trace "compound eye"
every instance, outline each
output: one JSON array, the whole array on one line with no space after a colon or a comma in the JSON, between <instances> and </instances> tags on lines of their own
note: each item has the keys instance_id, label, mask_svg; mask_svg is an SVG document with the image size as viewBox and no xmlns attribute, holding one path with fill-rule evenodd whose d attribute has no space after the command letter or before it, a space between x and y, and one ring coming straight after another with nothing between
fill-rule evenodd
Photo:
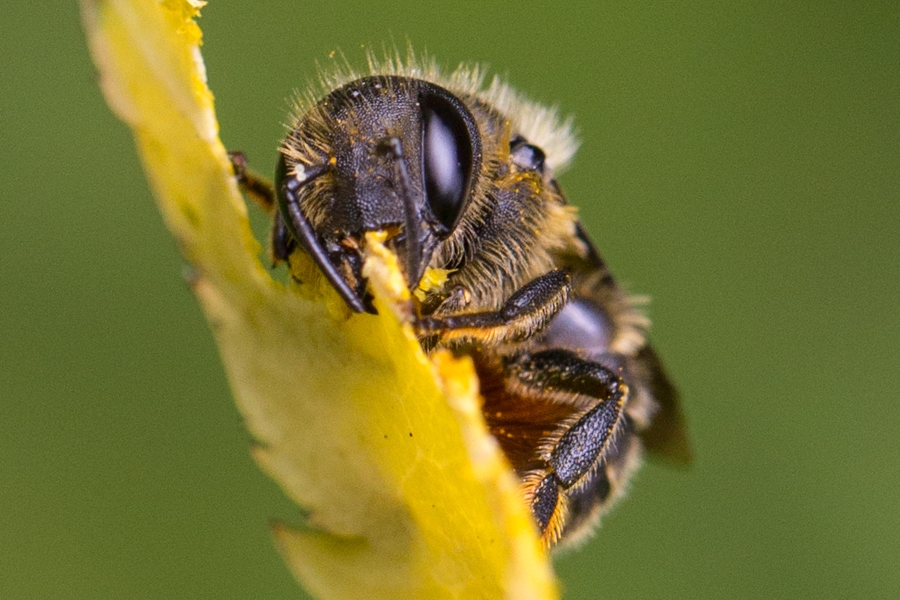
<instances>
[{"instance_id":1,"label":"compound eye","mask_svg":"<svg viewBox=\"0 0 900 600\"><path fill-rule=\"evenodd\" d=\"M469 119L449 99L433 94L425 94L419 97L424 121L423 134L423 169L427 201L435 217L450 232L455 227L466 204L473 173L473 141L470 134Z\"/></svg>"}]
</instances>

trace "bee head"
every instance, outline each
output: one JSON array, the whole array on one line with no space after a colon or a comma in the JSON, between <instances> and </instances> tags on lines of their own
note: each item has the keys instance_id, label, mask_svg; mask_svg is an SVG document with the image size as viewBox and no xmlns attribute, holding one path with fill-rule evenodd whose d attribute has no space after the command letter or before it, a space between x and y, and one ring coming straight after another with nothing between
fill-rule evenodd
<instances>
[{"instance_id":1,"label":"bee head","mask_svg":"<svg viewBox=\"0 0 900 600\"><path fill-rule=\"evenodd\" d=\"M276 187L280 211L291 234L307 250L352 310L374 312L361 272L366 233L375 231L388 233L388 246L397 254L410 289L416 289L437 246L454 232L470 201L473 183L481 164L481 140L474 117L461 100L443 88L421 80L395 76L380 76L361 78L332 92L298 120L283 144L276 173Z\"/></svg>"}]
</instances>

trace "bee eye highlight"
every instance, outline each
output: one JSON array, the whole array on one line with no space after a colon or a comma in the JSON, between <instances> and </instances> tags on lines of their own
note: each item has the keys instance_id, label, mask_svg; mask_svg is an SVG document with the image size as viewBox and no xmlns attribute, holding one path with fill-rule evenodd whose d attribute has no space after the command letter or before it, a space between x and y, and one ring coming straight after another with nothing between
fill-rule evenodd
<instances>
[{"instance_id":1,"label":"bee eye highlight","mask_svg":"<svg viewBox=\"0 0 900 600\"><path fill-rule=\"evenodd\" d=\"M470 132L469 121L459 108L442 96L426 93L420 97L423 121L422 159L427 202L438 222L449 231L453 230L466 203L473 172L473 142Z\"/></svg>"}]
</instances>

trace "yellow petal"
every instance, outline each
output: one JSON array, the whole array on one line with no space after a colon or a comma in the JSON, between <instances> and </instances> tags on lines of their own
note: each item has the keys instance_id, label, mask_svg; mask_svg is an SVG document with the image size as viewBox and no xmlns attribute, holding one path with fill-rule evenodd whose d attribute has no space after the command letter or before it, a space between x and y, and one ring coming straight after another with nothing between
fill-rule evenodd
<instances>
[{"instance_id":1,"label":"yellow petal","mask_svg":"<svg viewBox=\"0 0 900 600\"><path fill-rule=\"evenodd\" d=\"M202 3L195 0L81 0L83 19L104 94L111 108L130 126L161 211L192 270L191 282L215 336L238 407L259 444L253 452L260 465L309 516L302 526L275 525L275 537L291 569L310 591L321 598L556 598L556 584L515 478L482 420L473 365L440 352L430 359L423 354L407 321L407 294L393 255L372 239L365 269L373 285L380 316L351 315L321 277L297 291L274 282L258 259L259 246L252 233L221 142L199 48L201 33L194 20Z\"/></svg>"}]
</instances>

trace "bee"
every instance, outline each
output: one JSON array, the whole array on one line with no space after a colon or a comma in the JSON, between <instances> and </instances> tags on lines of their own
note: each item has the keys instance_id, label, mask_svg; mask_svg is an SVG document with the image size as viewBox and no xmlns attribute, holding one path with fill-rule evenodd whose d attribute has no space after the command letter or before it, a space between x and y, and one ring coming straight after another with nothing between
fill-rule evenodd
<instances>
[{"instance_id":1,"label":"bee","mask_svg":"<svg viewBox=\"0 0 900 600\"><path fill-rule=\"evenodd\" d=\"M602 513L620 498L645 449L681 460L690 456L675 390L646 338L647 320L617 284L555 179L576 150L571 126L552 111L525 100L496 78L486 87L480 70L463 68L445 77L432 64L389 60L381 64L370 61L370 73L363 76L349 71L323 78L324 90L301 101L280 149L273 186L246 168L246 159L238 152L231 156L241 188L274 212L271 251L274 262L290 261L296 252L308 254L353 312L375 312L362 269L367 232L383 232L397 257L413 298L414 328L426 353L442 347L473 359L479 379L485 421L520 479L522 492L546 547L577 541L590 532Z\"/></svg>"}]
</instances>

